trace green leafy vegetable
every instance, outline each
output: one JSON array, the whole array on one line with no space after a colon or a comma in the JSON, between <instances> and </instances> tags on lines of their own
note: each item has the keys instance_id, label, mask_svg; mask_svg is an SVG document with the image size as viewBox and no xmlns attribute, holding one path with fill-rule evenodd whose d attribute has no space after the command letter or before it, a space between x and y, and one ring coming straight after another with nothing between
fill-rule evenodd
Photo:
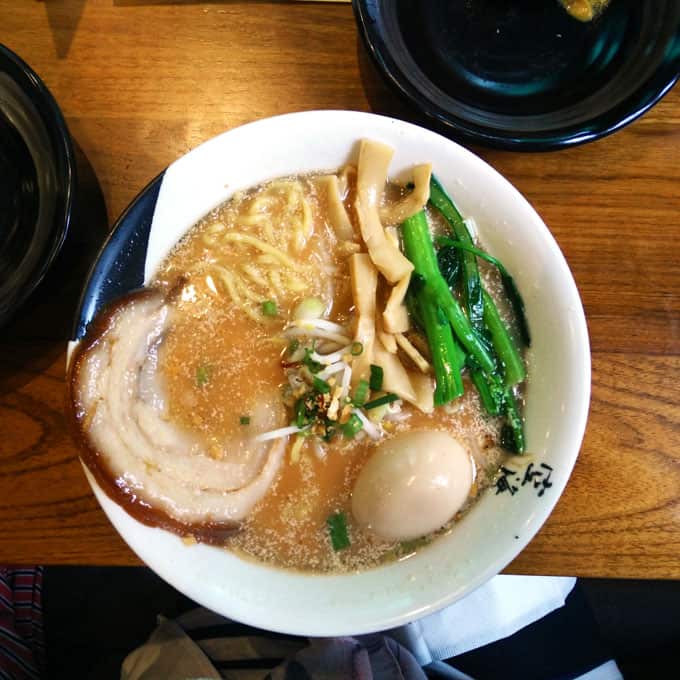
<instances>
[{"instance_id":1,"label":"green leafy vegetable","mask_svg":"<svg viewBox=\"0 0 680 680\"><path fill-rule=\"evenodd\" d=\"M333 550L337 552L350 547L350 541L345 513L340 512L329 515L326 521L330 539Z\"/></svg>"},{"instance_id":2,"label":"green leafy vegetable","mask_svg":"<svg viewBox=\"0 0 680 680\"><path fill-rule=\"evenodd\" d=\"M437 259L440 271L442 275L451 289L457 288L461 272L461 260L457 248L446 246L440 248L437 252Z\"/></svg>"},{"instance_id":3,"label":"green leafy vegetable","mask_svg":"<svg viewBox=\"0 0 680 680\"><path fill-rule=\"evenodd\" d=\"M504 447L517 453L523 453L525 445L522 420L511 388L526 378L526 370L519 350L515 345L499 314L493 299L482 286L476 258L481 258L496 266L500 274L504 289L513 308L523 342L528 346L530 338L524 310L524 303L513 279L500 261L476 247L465 223L453 202L436 178L432 176L430 187L430 203L444 216L456 239L440 237L435 240L440 247L440 266L447 266L447 258L451 258L451 249L459 250L462 260L461 283L468 316L480 338L491 344L500 364L498 370L490 370L471 355L466 360L470 370L472 380L478 391L482 405L492 415L505 414L508 423L502 429L501 442Z\"/></svg>"},{"instance_id":4,"label":"green leafy vegetable","mask_svg":"<svg viewBox=\"0 0 680 680\"><path fill-rule=\"evenodd\" d=\"M402 223L402 234L406 255L413 264L415 273L422 277L424 283L419 297L429 299L431 303L440 308L450 323L457 339L484 371L493 372L495 364L483 342L470 324L460 305L451 293L447 283L440 273L428 224L424 211L420 211Z\"/></svg>"},{"instance_id":5,"label":"green leafy vegetable","mask_svg":"<svg viewBox=\"0 0 680 680\"><path fill-rule=\"evenodd\" d=\"M482 405L489 414L495 416L500 415L503 403L503 390L500 378L495 375L487 375L476 366L471 366L471 378L473 383L477 389Z\"/></svg>"},{"instance_id":6,"label":"green leafy vegetable","mask_svg":"<svg viewBox=\"0 0 680 680\"><path fill-rule=\"evenodd\" d=\"M523 381L527 375L522 358L501 318L494 302L487 292L483 290L484 310L484 321L489 331L494 348L503 366L504 372L504 383L506 387L510 387Z\"/></svg>"},{"instance_id":7,"label":"green leafy vegetable","mask_svg":"<svg viewBox=\"0 0 680 680\"><path fill-rule=\"evenodd\" d=\"M504 290L510 302L517 321L520 334L523 342L526 346L530 346L531 341L526 318L524 302L513 278L505 268L501 261L487 253L475 247L462 242L449 239L445 237L438 237L435 241L443 246L440 250L459 249L471 253L495 266L499 272Z\"/></svg>"},{"instance_id":8,"label":"green leafy vegetable","mask_svg":"<svg viewBox=\"0 0 680 680\"><path fill-rule=\"evenodd\" d=\"M464 251L462 255L463 283L463 294L470 322L474 329L479 332L483 330L483 311L482 286L475 255L469 252ZM470 246L474 244L462 217L451 199L436 178L432 175L430 183L430 202L444 217L459 241Z\"/></svg>"},{"instance_id":9,"label":"green leafy vegetable","mask_svg":"<svg viewBox=\"0 0 680 680\"><path fill-rule=\"evenodd\" d=\"M434 400L436 406L442 405L463 394L461 373L465 360L465 354L457 343L460 342L468 353L472 355L478 365L491 372L495 369L495 364L483 341L470 324L464 312L450 291L448 283L441 274L425 213L421 211L402 223L402 234L406 256L415 264L407 302L425 332L431 352L436 381Z\"/></svg>"},{"instance_id":10,"label":"green leafy vegetable","mask_svg":"<svg viewBox=\"0 0 680 680\"><path fill-rule=\"evenodd\" d=\"M454 338L452 330L448 320L440 308L437 307L425 296L421 303L420 309L423 319L424 327L431 353L436 382L434 401L435 406L439 406L463 395L464 391L461 373L465 362L465 355Z\"/></svg>"},{"instance_id":11,"label":"green leafy vegetable","mask_svg":"<svg viewBox=\"0 0 680 680\"><path fill-rule=\"evenodd\" d=\"M443 244L438 253L438 263L447 269L441 271L451 288L462 287L466 311L471 324L482 340L486 340L483 313L482 283L475 255L465 249L461 253L453 245L453 240L439 237L436 242ZM435 177L433 176L430 183L430 203L443 215L457 239L456 243L460 243L472 247L474 242L463 219L452 200ZM493 385L493 375L487 373L472 359L467 360L472 381L478 391L482 405L489 414L498 415L501 407L500 396ZM454 253L458 254L458 278L454 277L455 272L451 271L450 261L455 261Z\"/></svg>"},{"instance_id":12,"label":"green leafy vegetable","mask_svg":"<svg viewBox=\"0 0 680 680\"><path fill-rule=\"evenodd\" d=\"M508 423L512 436L512 441L514 444L514 448L509 448L503 444L503 436L500 443L506 448L516 453L521 454L525 452L525 441L522 421L518 406L512 393L509 389L505 394L505 410Z\"/></svg>"}]
</instances>

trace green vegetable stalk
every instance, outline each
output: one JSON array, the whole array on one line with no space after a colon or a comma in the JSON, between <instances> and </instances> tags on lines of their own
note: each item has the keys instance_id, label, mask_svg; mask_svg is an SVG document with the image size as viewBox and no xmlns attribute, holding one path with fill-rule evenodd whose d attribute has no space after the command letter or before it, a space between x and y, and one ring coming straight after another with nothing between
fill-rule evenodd
<instances>
[{"instance_id":1,"label":"green vegetable stalk","mask_svg":"<svg viewBox=\"0 0 680 680\"><path fill-rule=\"evenodd\" d=\"M439 406L461 396L464 391L461 373L465 359L465 355L455 341L448 321L441 311L426 296L422 296L419 307L432 357L433 367L436 379L436 384L434 398L434 405Z\"/></svg>"},{"instance_id":2,"label":"green vegetable stalk","mask_svg":"<svg viewBox=\"0 0 680 680\"><path fill-rule=\"evenodd\" d=\"M480 337L490 339L495 355L500 359L502 378L496 370L490 370L471 355L467 358L472 380L478 391L482 405L491 415L499 415L503 410L508 422L507 431L503 437L504 445L518 453L524 452L524 435L521 417L511 388L525 379L526 371L520 354L501 319L495 304L483 287L477 263L477 257L482 257L496 266L500 272L504 288L516 314L522 338L527 345L531 342L524 313L524 304L513 279L498 260L477 249L464 221L451 199L436 178L432 176L430 186L430 203L445 217L456 239L438 238L441 245L440 259L449 271L453 260L451 249L459 250L461 259L460 277L466 309L471 324Z\"/></svg>"},{"instance_id":3,"label":"green vegetable stalk","mask_svg":"<svg viewBox=\"0 0 680 680\"><path fill-rule=\"evenodd\" d=\"M469 252L462 252L463 290L464 299L470 323L479 333L483 328L483 312L482 285L475 255ZM444 217L452 229L458 241L474 247L474 243L464 222L462 217L450 198L436 178L432 175L430 185L430 201Z\"/></svg>"},{"instance_id":4,"label":"green vegetable stalk","mask_svg":"<svg viewBox=\"0 0 680 680\"><path fill-rule=\"evenodd\" d=\"M481 258L493 265L498 269L505 292L515 314L522 341L528 348L531 343L525 312L524 302L513 278L498 259L472 245L442 237L436 237L437 244L442 246L438 253L438 259L442 268L442 253L447 253L446 258L450 259L450 251L462 250Z\"/></svg>"},{"instance_id":5,"label":"green vegetable stalk","mask_svg":"<svg viewBox=\"0 0 680 680\"><path fill-rule=\"evenodd\" d=\"M483 290L484 310L484 321L489 331L495 351L503 366L503 378L505 387L509 388L523 381L526 376L525 367L519 352L509 334L490 295Z\"/></svg>"},{"instance_id":6,"label":"green vegetable stalk","mask_svg":"<svg viewBox=\"0 0 680 680\"><path fill-rule=\"evenodd\" d=\"M433 305L440 308L451 325L457 339L464 348L474 359L482 369L492 373L495 368L495 363L480 337L476 334L457 300L452 295L446 282L440 273L428 224L423 210L407 219L401 226L405 253L414 266L414 272L423 280L423 285L418 294L422 301L426 299Z\"/></svg>"}]
</instances>

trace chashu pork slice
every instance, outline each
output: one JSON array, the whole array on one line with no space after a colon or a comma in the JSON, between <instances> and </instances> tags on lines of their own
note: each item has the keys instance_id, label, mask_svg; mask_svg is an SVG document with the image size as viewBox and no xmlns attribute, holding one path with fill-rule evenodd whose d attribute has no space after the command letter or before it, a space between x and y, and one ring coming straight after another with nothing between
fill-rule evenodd
<instances>
[{"instance_id":1,"label":"chashu pork slice","mask_svg":"<svg viewBox=\"0 0 680 680\"><path fill-rule=\"evenodd\" d=\"M130 295L103 313L93 324L73 356L69 379L69 407L83 451L83 460L106 493L142 522L210 542L219 542L236 529L273 483L283 459L285 440L259 443L253 439L257 434L280 426L285 414L276 393L261 398L252 414L249 434L222 441L217 452L213 442L209 448L203 438L182 429L169 419L159 361L159 350L173 317L173 295L166 298L158 291L145 290Z\"/></svg>"}]
</instances>

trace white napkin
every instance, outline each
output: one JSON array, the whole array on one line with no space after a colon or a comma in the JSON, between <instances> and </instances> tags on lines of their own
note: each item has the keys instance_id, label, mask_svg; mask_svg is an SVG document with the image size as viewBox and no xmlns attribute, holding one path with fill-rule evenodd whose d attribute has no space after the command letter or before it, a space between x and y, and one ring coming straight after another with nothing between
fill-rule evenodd
<instances>
[{"instance_id":1,"label":"white napkin","mask_svg":"<svg viewBox=\"0 0 680 680\"><path fill-rule=\"evenodd\" d=\"M407 625L387 632L413 653L420 664L424 665L461 654L511 635L563 605L576 582L575 577L550 577L501 575L495 577L458 602L438 612Z\"/></svg>"}]
</instances>

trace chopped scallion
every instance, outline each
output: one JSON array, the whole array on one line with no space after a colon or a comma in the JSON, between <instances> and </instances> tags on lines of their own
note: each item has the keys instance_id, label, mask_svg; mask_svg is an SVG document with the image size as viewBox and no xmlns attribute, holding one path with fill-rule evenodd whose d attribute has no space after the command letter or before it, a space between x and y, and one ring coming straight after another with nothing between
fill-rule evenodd
<instances>
[{"instance_id":1,"label":"chopped scallion","mask_svg":"<svg viewBox=\"0 0 680 680\"><path fill-rule=\"evenodd\" d=\"M398 395L392 393L388 393L364 404L364 410L369 410L385 405L389 404L399 399Z\"/></svg>"},{"instance_id":2,"label":"chopped scallion","mask_svg":"<svg viewBox=\"0 0 680 680\"><path fill-rule=\"evenodd\" d=\"M269 317L276 317L278 313L278 309L275 301L271 300L267 300L262 303L262 315Z\"/></svg>"},{"instance_id":3,"label":"chopped scallion","mask_svg":"<svg viewBox=\"0 0 680 680\"><path fill-rule=\"evenodd\" d=\"M378 391L382 389L383 377L383 368L377 365L371 364L370 367L370 376L369 383L370 389L374 391Z\"/></svg>"},{"instance_id":4,"label":"chopped scallion","mask_svg":"<svg viewBox=\"0 0 680 680\"><path fill-rule=\"evenodd\" d=\"M299 348L300 344L300 343L298 339L294 339L289 343L288 348L288 353L292 355Z\"/></svg>"},{"instance_id":5,"label":"chopped scallion","mask_svg":"<svg viewBox=\"0 0 680 680\"><path fill-rule=\"evenodd\" d=\"M342 427L343 432L344 436L348 438L352 438L363 428L363 424L361 420L357 415L353 413L348 420Z\"/></svg>"},{"instance_id":6,"label":"chopped scallion","mask_svg":"<svg viewBox=\"0 0 680 680\"><path fill-rule=\"evenodd\" d=\"M196 370L196 383L198 387L203 387L209 382L210 376L210 370L208 366L199 366Z\"/></svg>"},{"instance_id":7,"label":"chopped scallion","mask_svg":"<svg viewBox=\"0 0 680 680\"><path fill-rule=\"evenodd\" d=\"M316 376L313 376L313 386L316 391L322 394L326 394L330 392L331 389L329 383Z\"/></svg>"},{"instance_id":8,"label":"chopped scallion","mask_svg":"<svg viewBox=\"0 0 680 680\"><path fill-rule=\"evenodd\" d=\"M303 320L307 319L311 320L321 318L326 310L326 306L320 299L313 297L303 299L298 305L297 305L293 313L293 318L297 320Z\"/></svg>"},{"instance_id":9,"label":"chopped scallion","mask_svg":"<svg viewBox=\"0 0 680 680\"><path fill-rule=\"evenodd\" d=\"M350 352L352 356L358 356L362 354L363 350L363 344L360 342L352 342Z\"/></svg>"},{"instance_id":10,"label":"chopped scallion","mask_svg":"<svg viewBox=\"0 0 680 680\"><path fill-rule=\"evenodd\" d=\"M306 397L304 396L298 399L295 403L294 407L294 411L295 415L294 424L299 427L303 427L310 423L308 412L307 414Z\"/></svg>"},{"instance_id":11,"label":"chopped scallion","mask_svg":"<svg viewBox=\"0 0 680 680\"><path fill-rule=\"evenodd\" d=\"M368 397L369 391L369 382L365 380L360 380L355 391L353 396L352 401L355 406L360 407L364 405Z\"/></svg>"},{"instance_id":12,"label":"chopped scallion","mask_svg":"<svg viewBox=\"0 0 680 680\"><path fill-rule=\"evenodd\" d=\"M250 417L251 416L241 416L240 419L240 424L243 425L249 425L251 420Z\"/></svg>"},{"instance_id":13,"label":"chopped scallion","mask_svg":"<svg viewBox=\"0 0 680 680\"><path fill-rule=\"evenodd\" d=\"M345 513L339 512L329 516L326 521L329 533L330 540L334 551L339 551L350 547L350 541Z\"/></svg>"},{"instance_id":14,"label":"chopped scallion","mask_svg":"<svg viewBox=\"0 0 680 680\"><path fill-rule=\"evenodd\" d=\"M316 361L312 358L313 349L305 348L305 355L301 362L305 365L312 374L318 373L324 368L323 364Z\"/></svg>"}]
</instances>

